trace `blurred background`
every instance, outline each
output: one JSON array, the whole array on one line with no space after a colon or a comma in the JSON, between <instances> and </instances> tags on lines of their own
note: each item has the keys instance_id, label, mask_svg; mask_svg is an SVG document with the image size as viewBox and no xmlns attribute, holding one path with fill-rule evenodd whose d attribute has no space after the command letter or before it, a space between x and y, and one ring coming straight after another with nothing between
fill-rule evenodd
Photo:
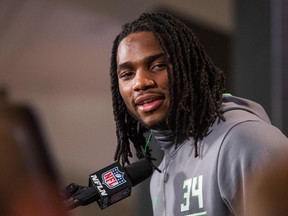
<instances>
[{"instance_id":1,"label":"blurred background","mask_svg":"<svg viewBox=\"0 0 288 216\"><path fill-rule=\"evenodd\" d=\"M112 163L116 144L115 128L113 119L109 77L109 65L112 42L121 29L122 24L133 20L144 12L168 12L191 26L213 60L226 73L229 92L235 95L254 100L263 105L275 125L288 135L288 116L286 111L288 107L287 88L288 64L286 60L288 56L288 16L288 3L284 0L264 0L258 1L236 0L164 0L141 0L103 1L81 0L0 0L0 87L7 92L7 100L12 103L30 105L38 117L47 149L62 186L74 182L84 185L88 184L88 175ZM104 210L100 210L96 203L70 211L72 216L104 215L128 215L151 216L150 201L148 190L149 179L132 190L132 196ZM2 147L6 143L1 142Z\"/></svg>"}]
</instances>

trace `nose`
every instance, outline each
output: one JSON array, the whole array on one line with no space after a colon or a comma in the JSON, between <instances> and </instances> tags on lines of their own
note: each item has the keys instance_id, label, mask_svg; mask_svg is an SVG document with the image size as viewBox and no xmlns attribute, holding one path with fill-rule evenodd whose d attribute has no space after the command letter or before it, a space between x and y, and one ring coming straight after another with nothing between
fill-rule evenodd
<instances>
[{"instance_id":1,"label":"nose","mask_svg":"<svg viewBox=\"0 0 288 216\"><path fill-rule=\"evenodd\" d=\"M152 88L156 86L156 83L152 77L153 76L150 76L148 71L143 70L139 70L135 78L135 82L133 86L133 90L135 91L146 90L150 88Z\"/></svg>"}]
</instances>

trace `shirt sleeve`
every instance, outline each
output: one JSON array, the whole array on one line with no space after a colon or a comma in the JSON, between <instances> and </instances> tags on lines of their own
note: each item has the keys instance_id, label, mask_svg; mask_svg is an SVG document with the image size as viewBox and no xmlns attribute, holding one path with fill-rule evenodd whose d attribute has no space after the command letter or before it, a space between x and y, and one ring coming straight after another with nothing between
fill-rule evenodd
<instances>
[{"instance_id":1,"label":"shirt sleeve","mask_svg":"<svg viewBox=\"0 0 288 216\"><path fill-rule=\"evenodd\" d=\"M263 122L261 121L249 120L235 125L229 130L223 140L219 153L217 168L217 174L219 190L223 200L234 215L242 215L245 211L245 189L251 175L261 171L261 170L265 168L265 164L273 162L273 158L277 157L282 153L284 149L288 149L288 140L282 133L280 130L268 123Z\"/></svg>"}]
</instances>

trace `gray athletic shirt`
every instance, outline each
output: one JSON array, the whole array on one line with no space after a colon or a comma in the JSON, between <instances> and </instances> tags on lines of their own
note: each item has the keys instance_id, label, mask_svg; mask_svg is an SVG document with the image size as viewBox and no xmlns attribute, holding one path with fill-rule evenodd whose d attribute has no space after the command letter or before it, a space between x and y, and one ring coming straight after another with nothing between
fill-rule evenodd
<instances>
[{"instance_id":1,"label":"gray athletic shirt","mask_svg":"<svg viewBox=\"0 0 288 216\"><path fill-rule=\"evenodd\" d=\"M263 108L258 104L249 100L232 96L225 96L221 109L226 120L225 122L217 120L212 126L210 134L204 138L199 143L199 157L195 158L194 139L184 140L176 150L173 141L173 136L170 131L151 131L156 141L164 152L164 157L159 167L162 173L155 171L151 179L150 186L150 191L153 207L154 216L176 216L180 215L195 216L216 216L239 215L245 211L245 204L243 201L243 195L241 192L247 183L248 177L250 173L265 167L265 163L273 159L273 156L277 157L284 148L288 149L288 140L276 127L272 126L268 117ZM239 199L236 203L236 198Z\"/></svg>"}]
</instances>

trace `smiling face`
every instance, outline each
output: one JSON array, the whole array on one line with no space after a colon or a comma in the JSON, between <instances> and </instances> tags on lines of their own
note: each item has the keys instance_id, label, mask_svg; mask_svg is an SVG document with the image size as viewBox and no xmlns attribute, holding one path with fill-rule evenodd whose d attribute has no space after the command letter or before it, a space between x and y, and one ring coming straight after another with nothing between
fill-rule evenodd
<instances>
[{"instance_id":1,"label":"smiling face","mask_svg":"<svg viewBox=\"0 0 288 216\"><path fill-rule=\"evenodd\" d=\"M138 32L130 34L121 41L118 47L117 54L117 73L120 93L130 113L147 127L153 129L166 129L165 124L165 120L168 112L168 108L170 103L169 98L168 76L167 72L168 68L172 69L172 65L166 63L163 53L159 44L152 32Z\"/></svg>"}]
</instances>

